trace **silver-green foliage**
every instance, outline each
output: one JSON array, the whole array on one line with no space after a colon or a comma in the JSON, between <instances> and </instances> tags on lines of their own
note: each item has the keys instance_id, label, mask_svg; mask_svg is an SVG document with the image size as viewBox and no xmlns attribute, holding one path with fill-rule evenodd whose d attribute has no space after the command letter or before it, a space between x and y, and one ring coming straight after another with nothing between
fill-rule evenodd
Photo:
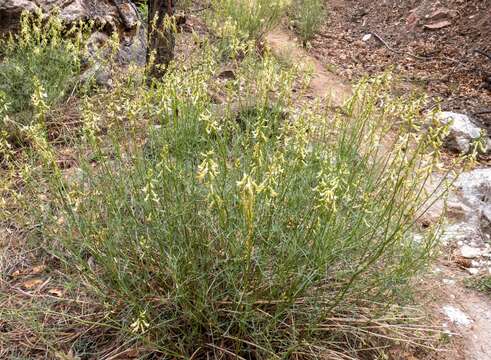
<instances>
[{"instance_id":1,"label":"silver-green foliage","mask_svg":"<svg viewBox=\"0 0 491 360\"><path fill-rule=\"evenodd\" d=\"M221 108L212 102L208 93L218 71L214 49L206 46L190 66L176 66L150 89L122 82L101 104L88 99L84 106L83 155L79 160L81 170L78 179L67 181L53 159L53 152L40 137L37 152L45 161L51 193L56 195L43 209L42 234L65 247L58 255L92 287L110 310L106 316L112 325L166 356L188 358L197 352L206 357L223 350L247 358L287 357L297 354L314 357L325 350L350 352L349 347L338 348L336 342L353 340L352 347L373 346L369 340L359 344L356 327L336 327L331 318L357 315L357 309L371 303L391 304L430 257L436 241L432 234L413 240L414 217L430 203L424 182L438 162L438 151L443 133L438 127L416 132L423 99L402 99L389 96L386 77L363 82L343 111L334 115L317 108L296 109L292 101L295 72L283 69L271 56L257 57L254 49L248 49L235 77L227 86L228 98ZM108 135L101 136L101 125Z\"/></svg>"}]
</instances>

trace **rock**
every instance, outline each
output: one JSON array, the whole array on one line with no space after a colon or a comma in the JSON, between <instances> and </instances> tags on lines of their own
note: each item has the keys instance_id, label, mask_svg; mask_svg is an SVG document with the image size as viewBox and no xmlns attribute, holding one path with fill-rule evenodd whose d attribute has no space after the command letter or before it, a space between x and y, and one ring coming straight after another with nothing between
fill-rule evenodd
<instances>
[{"instance_id":1,"label":"rock","mask_svg":"<svg viewBox=\"0 0 491 360\"><path fill-rule=\"evenodd\" d=\"M5 20L9 21L7 25L3 30L11 30L17 26L21 13L25 11L33 12L39 9L45 13L49 13L59 8L59 15L62 20L69 22L93 20L99 25L105 25L109 21L116 27L124 22L120 17L117 6L110 0L91 1L89 0L39 0L35 1L17 0L7 0L0 4L0 24L4 24Z\"/></svg>"},{"instance_id":2,"label":"rock","mask_svg":"<svg viewBox=\"0 0 491 360\"><path fill-rule=\"evenodd\" d=\"M131 1L121 0L113 0L118 10L121 19L126 29L130 30L135 28L138 24L139 20L138 12L135 6Z\"/></svg>"},{"instance_id":3,"label":"rock","mask_svg":"<svg viewBox=\"0 0 491 360\"><path fill-rule=\"evenodd\" d=\"M442 282L447 285L455 285L456 281L455 283L455 280L451 279L443 279Z\"/></svg>"},{"instance_id":4,"label":"rock","mask_svg":"<svg viewBox=\"0 0 491 360\"><path fill-rule=\"evenodd\" d=\"M472 247L468 245L463 245L460 250L462 258L463 257L469 259L475 258L480 256L482 252L481 251L479 248Z\"/></svg>"},{"instance_id":5,"label":"rock","mask_svg":"<svg viewBox=\"0 0 491 360\"><path fill-rule=\"evenodd\" d=\"M103 32L97 31L91 34L87 42L87 46L89 58L83 60L83 62L85 69L80 76L80 82L84 84L91 83L92 81L97 85L108 88L112 87L111 71L108 65L103 62L109 57L111 50L105 46L109 40L109 36Z\"/></svg>"},{"instance_id":6,"label":"rock","mask_svg":"<svg viewBox=\"0 0 491 360\"><path fill-rule=\"evenodd\" d=\"M109 40L109 36L107 34L100 31L96 31L91 34L87 41L87 48L90 56L93 57L99 55L98 53L105 45Z\"/></svg>"},{"instance_id":7,"label":"rock","mask_svg":"<svg viewBox=\"0 0 491 360\"><path fill-rule=\"evenodd\" d=\"M37 7L33 1L25 0L3 0L0 4L0 31L2 32L14 27L17 26L20 13L22 10L31 11L35 11Z\"/></svg>"},{"instance_id":8,"label":"rock","mask_svg":"<svg viewBox=\"0 0 491 360\"><path fill-rule=\"evenodd\" d=\"M371 33L367 33L369 34L364 35L362 39L362 41L366 42L370 40L372 38L372 34Z\"/></svg>"},{"instance_id":9,"label":"rock","mask_svg":"<svg viewBox=\"0 0 491 360\"><path fill-rule=\"evenodd\" d=\"M476 275L481 271L477 268L469 268L465 270L471 275Z\"/></svg>"},{"instance_id":10,"label":"rock","mask_svg":"<svg viewBox=\"0 0 491 360\"><path fill-rule=\"evenodd\" d=\"M452 323L454 323L457 325L465 326L469 326L472 322L472 320L462 311L450 305L446 305L442 308L444 313Z\"/></svg>"},{"instance_id":11,"label":"rock","mask_svg":"<svg viewBox=\"0 0 491 360\"><path fill-rule=\"evenodd\" d=\"M450 124L450 132L446 140L446 147L455 151L466 154L471 150L471 144L482 136L481 129L473 124L470 120L468 116L461 114L450 112L441 112L436 115L437 120L444 124Z\"/></svg>"},{"instance_id":12,"label":"rock","mask_svg":"<svg viewBox=\"0 0 491 360\"><path fill-rule=\"evenodd\" d=\"M469 268L484 269L489 266L486 259L491 252L491 248L489 244L491 240L491 168L481 168L460 174L454 183L454 189L452 190L448 200L448 214L452 214L453 209L458 212L457 216L453 215L449 215L448 222L444 225L442 243L457 245L459 250L455 260L458 265L463 268ZM467 261L470 259L477 259L481 259L478 261ZM476 270L468 270L472 272Z\"/></svg>"},{"instance_id":13,"label":"rock","mask_svg":"<svg viewBox=\"0 0 491 360\"><path fill-rule=\"evenodd\" d=\"M121 38L120 47L119 51L117 55L117 63L124 65L135 64L141 66L145 66L146 63L147 45L146 27L142 26L138 28L136 33L129 35L131 36L123 35Z\"/></svg>"},{"instance_id":14,"label":"rock","mask_svg":"<svg viewBox=\"0 0 491 360\"><path fill-rule=\"evenodd\" d=\"M459 193L458 195L466 206L471 209L472 215L477 215L479 211L488 206L491 205L491 168L484 168L480 169L476 169L469 172L462 173L456 181L455 186Z\"/></svg>"},{"instance_id":15,"label":"rock","mask_svg":"<svg viewBox=\"0 0 491 360\"><path fill-rule=\"evenodd\" d=\"M447 206L447 210L446 214L447 218L453 221L455 221L460 222L465 220L466 216L471 210L470 208L460 202L448 201Z\"/></svg>"},{"instance_id":16,"label":"rock","mask_svg":"<svg viewBox=\"0 0 491 360\"><path fill-rule=\"evenodd\" d=\"M491 236L491 206L487 206L482 209L481 213L480 222L480 228L483 234L486 235Z\"/></svg>"}]
</instances>

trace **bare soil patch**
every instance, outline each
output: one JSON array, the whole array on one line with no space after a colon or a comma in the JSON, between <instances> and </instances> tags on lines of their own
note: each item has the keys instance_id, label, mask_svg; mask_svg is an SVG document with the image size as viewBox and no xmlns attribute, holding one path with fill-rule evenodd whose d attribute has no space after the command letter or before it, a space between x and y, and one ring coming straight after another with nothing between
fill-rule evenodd
<instances>
[{"instance_id":1,"label":"bare soil patch","mask_svg":"<svg viewBox=\"0 0 491 360\"><path fill-rule=\"evenodd\" d=\"M392 68L404 81L402 91L418 89L442 100L441 105L444 110L461 112L471 116L478 125L491 130L491 85L485 81L491 74L491 60L477 50L488 54L491 53L491 0L444 0L438 1L416 0L405 1L393 0L378 1L364 0L328 0L327 4L329 11L329 19L322 30L311 43L312 48L311 52L328 70L354 81L364 76L377 74Z\"/></svg>"},{"instance_id":2,"label":"bare soil patch","mask_svg":"<svg viewBox=\"0 0 491 360\"><path fill-rule=\"evenodd\" d=\"M311 68L312 74L312 78L309 85L310 89L310 95L315 98L325 99L328 103L334 107L340 107L347 101L352 94L351 87L348 82L341 78L341 77L326 70L319 60L309 54L302 48L297 43L289 32L280 28L278 28L266 35L266 39L273 52L279 58L287 57L290 59L295 59L295 62L301 62L306 66Z\"/></svg>"}]
</instances>

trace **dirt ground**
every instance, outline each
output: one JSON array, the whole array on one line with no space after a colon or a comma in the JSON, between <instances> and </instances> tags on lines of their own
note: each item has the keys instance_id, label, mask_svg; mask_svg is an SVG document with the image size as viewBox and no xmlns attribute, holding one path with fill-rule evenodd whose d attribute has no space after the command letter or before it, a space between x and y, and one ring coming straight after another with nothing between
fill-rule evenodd
<instances>
[{"instance_id":1,"label":"dirt ground","mask_svg":"<svg viewBox=\"0 0 491 360\"><path fill-rule=\"evenodd\" d=\"M459 112L467 114L479 125L486 128L491 134L491 84L485 81L491 74L491 60L477 50L491 55L491 0L403 0L327 0L329 18L322 30L311 43L311 54L324 64L327 69L343 77L353 81L367 75L373 75L393 68L395 73L403 80L404 90L411 89L421 90L434 97L440 97L443 110Z\"/></svg>"}]
</instances>

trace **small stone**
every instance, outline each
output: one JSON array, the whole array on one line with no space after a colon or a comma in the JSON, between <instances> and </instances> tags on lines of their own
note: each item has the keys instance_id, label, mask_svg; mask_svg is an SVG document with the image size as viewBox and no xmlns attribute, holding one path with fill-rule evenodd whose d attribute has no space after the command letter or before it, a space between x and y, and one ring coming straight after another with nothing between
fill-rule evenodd
<instances>
[{"instance_id":1,"label":"small stone","mask_svg":"<svg viewBox=\"0 0 491 360\"><path fill-rule=\"evenodd\" d=\"M469 268L465 270L471 275L477 275L479 273L479 269L477 268Z\"/></svg>"},{"instance_id":2,"label":"small stone","mask_svg":"<svg viewBox=\"0 0 491 360\"><path fill-rule=\"evenodd\" d=\"M460 250L462 257L470 259L475 258L481 255L481 250L478 248L472 247L467 245L463 245Z\"/></svg>"},{"instance_id":3,"label":"small stone","mask_svg":"<svg viewBox=\"0 0 491 360\"><path fill-rule=\"evenodd\" d=\"M366 42L370 40L372 38L372 34L368 33L370 34L365 34L362 39L362 41Z\"/></svg>"}]
</instances>

